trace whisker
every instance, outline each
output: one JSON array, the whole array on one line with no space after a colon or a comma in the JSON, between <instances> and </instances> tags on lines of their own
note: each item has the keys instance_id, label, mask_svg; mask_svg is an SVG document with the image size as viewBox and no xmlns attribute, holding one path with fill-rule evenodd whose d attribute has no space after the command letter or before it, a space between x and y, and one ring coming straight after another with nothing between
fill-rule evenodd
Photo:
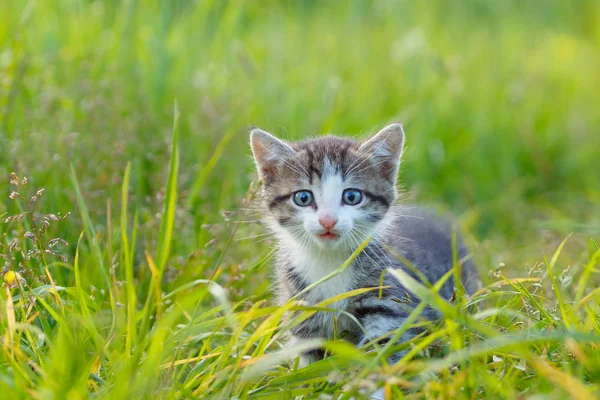
<instances>
[{"instance_id":1,"label":"whisker","mask_svg":"<svg viewBox=\"0 0 600 400\"><path fill-rule=\"evenodd\" d=\"M392 261L388 258L386 257L387 264L383 259L382 259L379 253L380 252L373 251L373 255L378 258L378 259L381 263L381 266L391 266L393 265ZM357 228L356 231L365 236L368 236L367 232L362 231L361 229ZM374 239L377 244L379 244L377 239L373 237L373 241ZM364 254L367 255L368 257L368 254Z\"/></svg>"},{"instance_id":2,"label":"whisker","mask_svg":"<svg viewBox=\"0 0 600 400\"><path fill-rule=\"evenodd\" d=\"M268 232L270 233L266 233L250 236L237 239L235 240L237 241L241 241L246 240L253 239L266 236L273 236L276 234L272 232Z\"/></svg>"},{"instance_id":3,"label":"whisker","mask_svg":"<svg viewBox=\"0 0 600 400\"><path fill-rule=\"evenodd\" d=\"M260 267L261 267L271 260L272 257L276 254L277 250L276 248L274 249L257 263L249 269L257 269Z\"/></svg>"},{"instance_id":4,"label":"whisker","mask_svg":"<svg viewBox=\"0 0 600 400\"><path fill-rule=\"evenodd\" d=\"M389 228L382 232L380 231L382 230L376 230L372 234L374 239L378 240L379 242L380 237L391 237L399 239L404 241L408 241L412 242L413 240L409 238L392 234L392 233L388 232ZM370 227L368 227L359 223L355 222L354 226L363 230L366 229L370 229Z\"/></svg>"},{"instance_id":5,"label":"whisker","mask_svg":"<svg viewBox=\"0 0 600 400\"><path fill-rule=\"evenodd\" d=\"M259 243L272 239L275 239L272 237L267 237L260 239L253 242L254 244Z\"/></svg>"}]
</instances>

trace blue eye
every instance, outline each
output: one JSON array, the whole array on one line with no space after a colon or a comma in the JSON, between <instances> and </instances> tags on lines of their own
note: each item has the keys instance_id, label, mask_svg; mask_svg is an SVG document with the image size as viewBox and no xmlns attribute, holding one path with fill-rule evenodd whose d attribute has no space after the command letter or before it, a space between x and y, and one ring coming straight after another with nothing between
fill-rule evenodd
<instances>
[{"instance_id":1,"label":"blue eye","mask_svg":"<svg viewBox=\"0 0 600 400\"><path fill-rule=\"evenodd\" d=\"M293 200L295 204L301 207L305 207L311 205L313 202L313 196L312 192L305 190L304 190L296 192L293 196Z\"/></svg>"},{"instance_id":2,"label":"blue eye","mask_svg":"<svg viewBox=\"0 0 600 400\"><path fill-rule=\"evenodd\" d=\"M351 205L355 205L359 204L362 200L363 195L361 191L356 189L347 189L343 192L342 199L344 204Z\"/></svg>"}]
</instances>

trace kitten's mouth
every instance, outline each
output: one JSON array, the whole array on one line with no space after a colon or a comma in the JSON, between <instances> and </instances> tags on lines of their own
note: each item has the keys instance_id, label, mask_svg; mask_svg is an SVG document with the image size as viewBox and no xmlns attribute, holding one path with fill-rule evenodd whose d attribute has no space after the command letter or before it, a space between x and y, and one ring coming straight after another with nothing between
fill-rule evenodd
<instances>
[{"instance_id":1,"label":"kitten's mouth","mask_svg":"<svg viewBox=\"0 0 600 400\"><path fill-rule=\"evenodd\" d=\"M330 241L331 241L335 240L339 238L339 235L336 234L328 231L322 234L319 234L318 237L323 240Z\"/></svg>"}]
</instances>

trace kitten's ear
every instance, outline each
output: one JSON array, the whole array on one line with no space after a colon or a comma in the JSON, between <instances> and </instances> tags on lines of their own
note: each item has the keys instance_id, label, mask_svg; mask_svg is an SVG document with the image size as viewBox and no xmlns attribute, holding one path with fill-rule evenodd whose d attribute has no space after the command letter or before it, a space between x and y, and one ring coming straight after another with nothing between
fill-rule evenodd
<instances>
[{"instance_id":1,"label":"kitten's ear","mask_svg":"<svg viewBox=\"0 0 600 400\"><path fill-rule=\"evenodd\" d=\"M381 173L388 179L395 181L399 166L405 139L405 135L401 123L394 123L385 127L375 135L369 139L359 147L359 151L363 152L376 159L375 164L381 169Z\"/></svg>"},{"instance_id":2,"label":"kitten's ear","mask_svg":"<svg viewBox=\"0 0 600 400\"><path fill-rule=\"evenodd\" d=\"M277 165L280 162L286 157L295 152L290 145L267 132L257 128L251 130L250 135L250 142L260 179L267 175L274 173Z\"/></svg>"}]
</instances>

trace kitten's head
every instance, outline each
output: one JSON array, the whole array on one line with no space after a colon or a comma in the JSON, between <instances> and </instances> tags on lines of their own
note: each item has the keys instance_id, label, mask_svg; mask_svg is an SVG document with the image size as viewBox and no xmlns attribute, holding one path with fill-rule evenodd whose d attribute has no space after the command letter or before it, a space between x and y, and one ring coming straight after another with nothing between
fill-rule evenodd
<instances>
[{"instance_id":1,"label":"kitten's head","mask_svg":"<svg viewBox=\"0 0 600 400\"><path fill-rule=\"evenodd\" d=\"M265 220L270 228L285 239L291 240L305 249L336 248L353 249L373 233L396 198L396 181L404 140L404 134L401 124L391 124L366 141L354 141L349 139L331 136L295 143L285 142L258 128L251 131L251 144L259 175L263 181L262 202L266 211Z\"/></svg>"}]
</instances>

